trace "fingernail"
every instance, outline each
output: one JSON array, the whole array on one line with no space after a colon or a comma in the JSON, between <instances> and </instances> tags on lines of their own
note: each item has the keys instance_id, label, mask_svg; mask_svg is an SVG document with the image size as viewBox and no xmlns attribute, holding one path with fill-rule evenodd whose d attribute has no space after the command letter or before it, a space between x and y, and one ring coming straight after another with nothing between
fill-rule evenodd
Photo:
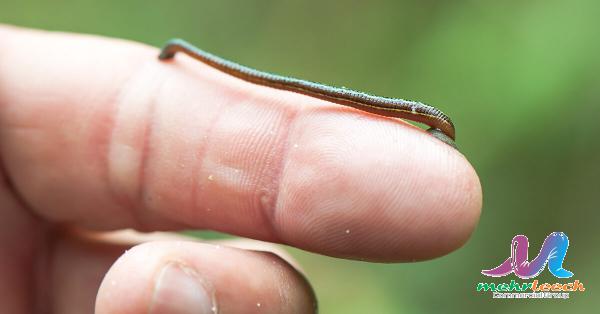
<instances>
[{"instance_id":1,"label":"fingernail","mask_svg":"<svg viewBox=\"0 0 600 314\"><path fill-rule=\"evenodd\" d=\"M153 314L158 313L171 313L176 314L201 313L212 314L216 313L216 308L213 303L212 294L202 282L198 275L193 269L178 263L168 263L161 271L158 276L155 287L151 306L149 312Z\"/></svg>"}]
</instances>

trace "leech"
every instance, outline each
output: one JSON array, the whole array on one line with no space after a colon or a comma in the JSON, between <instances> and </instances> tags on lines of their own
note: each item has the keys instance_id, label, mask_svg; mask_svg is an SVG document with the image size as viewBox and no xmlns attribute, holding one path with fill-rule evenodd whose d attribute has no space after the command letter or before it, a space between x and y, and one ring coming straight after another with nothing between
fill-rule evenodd
<instances>
[{"instance_id":1,"label":"leech","mask_svg":"<svg viewBox=\"0 0 600 314\"><path fill-rule=\"evenodd\" d=\"M422 103L395 98L380 97L344 88L340 88L289 77L272 74L253 69L219 57L202 50L181 39L172 39L165 45L159 56L160 61L173 58L177 52L183 52L191 57L226 73L246 81L256 84L283 90L295 92L383 116L405 119L424 124L429 126L428 133L445 143L455 148L455 128L450 118L437 108Z\"/></svg>"}]
</instances>

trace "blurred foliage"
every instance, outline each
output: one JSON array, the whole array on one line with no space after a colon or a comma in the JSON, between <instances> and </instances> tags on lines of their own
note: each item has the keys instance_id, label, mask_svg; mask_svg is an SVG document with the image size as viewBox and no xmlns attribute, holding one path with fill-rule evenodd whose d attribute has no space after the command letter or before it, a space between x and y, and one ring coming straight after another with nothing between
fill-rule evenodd
<instances>
[{"instance_id":1,"label":"blurred foliage","mask_svg":"<svg viewBox=\"0 0 600 314\"><path fill-rule=\"evenodd\" d=\"M449 313L453 312L522 313L534 311L584 313L600 305L592 296L600 284L598 267L600 233L597 229L600 216L600 48L600 2L592 0L474 1L393 0L387 1L196 1L90 0L16 1L0 0L0 22L53 30L90 33L136 40L158 46L170 37L182 37L212 52L260 69L387 95L420 100L438 106L452 116L458 128L458 144L478 171L484 190L484 207L479 227L465 247L443 258L414 264L373 264L329 258L292 249L292 253L301 261L317 292L322 313ZM542 241L551 231L564 231L572 242L565 263L588 288L587 293L574 293L571 300L492 300L490 295L475 293L476 282L493 281L479 273L481 269L494 266L507 255L510 240L517 234L529 235L531 255L537 254ZM553 277L545 272L537 279L555 282Z\"/></svg>"}]
</instances>

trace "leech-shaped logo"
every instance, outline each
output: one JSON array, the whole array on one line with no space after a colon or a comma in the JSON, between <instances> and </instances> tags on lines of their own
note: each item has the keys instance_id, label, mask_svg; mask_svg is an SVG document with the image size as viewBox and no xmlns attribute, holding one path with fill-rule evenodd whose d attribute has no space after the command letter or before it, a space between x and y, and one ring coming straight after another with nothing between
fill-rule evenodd
<instances>
[{"instance_id":1,"label":"leech-shaped logo","mask_svg":"<svg viewBox=\"0 0 600 314\"><path fill-rule=\"evenodd\" d=\"M532 278L538 276L543 270L547 264L550 272L557 278L568 278L573 276L573 273L567 270L562 267L563 262L566 255L569 243L567 235L562 232L552 232L545 240L538 255L530 263L528 260L528 251L529 243L528 238L524 235L518 235L513 238L511 245L511 255L501 265L489 270L482 270L482 274L494 277L500 277L505 276L513 272L518 277L524 279Z\"/></svg>"}]
</instances>

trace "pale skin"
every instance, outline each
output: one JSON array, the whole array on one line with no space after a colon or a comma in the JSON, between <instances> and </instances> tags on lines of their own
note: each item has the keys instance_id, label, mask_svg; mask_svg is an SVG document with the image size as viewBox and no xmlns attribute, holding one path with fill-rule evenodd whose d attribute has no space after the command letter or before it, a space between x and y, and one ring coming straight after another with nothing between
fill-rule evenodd
<instances>
[{"instance_id":1,"label":"pale skin","mask_svg":"<svg viewBox=\"0 0 600 314\"><path fill-rule=\"evenodd\" d=\"M246 83L181 55L169 62L157 61L158 48L125 41L90 36L43 32L0 25L0 152L2 176L0 187L0 303L7 313L88 313L186 313L193 306L195 313L310 313L316 303L309 283L288 256L271 243L283 243L313 252L343 258L388 262L422 260L441 256L463 246L478 222L482 199L480 183L473 168L461 153L406 122L369 114L305 96ZM127 228L145 232L191 229L211 229L266 242L241 241L216 245L165 233L146 235L133 232L102 233Z\"/></svg>"}]
</instances>

